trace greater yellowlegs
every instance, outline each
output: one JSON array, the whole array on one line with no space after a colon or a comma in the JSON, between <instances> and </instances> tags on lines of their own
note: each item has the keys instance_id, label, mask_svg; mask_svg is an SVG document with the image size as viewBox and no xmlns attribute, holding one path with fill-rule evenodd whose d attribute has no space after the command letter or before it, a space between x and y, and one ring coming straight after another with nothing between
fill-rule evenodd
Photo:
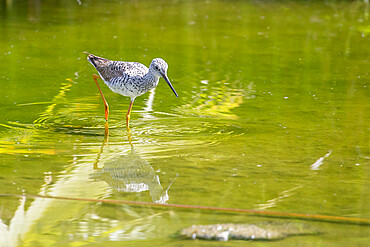
<instances>
[{"instance_id":1,"label":"greater yellowlegs","mask_svg":"<svg viewBox=\"0 0 370 247\"><path fill-rule=\"evenodd\" d=\"M93 78L103 99L105 107L105 119L108 120L109 111L109 107L100 88L97 80L98 78L102 79L107 86L114 92L131 98L131 100L128 111L126 115L126 126L129 131L129 125L130 115L133 103L136 97L141 95L154 88L158 85L160 77L163 77L174 93L178 98L178 96L167 76L167 71L168 65L163 59L159 58L153 59L148 69L145 65L137 62L113 61L85 52L88 56L87 59L98 71L99 75L93 74Z\"/></svg>"}]
</instances>

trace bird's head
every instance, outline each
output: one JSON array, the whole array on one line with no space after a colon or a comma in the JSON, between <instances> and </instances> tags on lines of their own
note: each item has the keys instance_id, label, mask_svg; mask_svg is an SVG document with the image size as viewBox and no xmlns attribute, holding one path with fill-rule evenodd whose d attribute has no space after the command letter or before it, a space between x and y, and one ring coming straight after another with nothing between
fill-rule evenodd
<instances>
[{"instance_id":1,"label":"bird's head","mask_svg":"<svg viewBox=\"0 0 370 247\"><path fill-rule=\"evenodd\" d=\"M160 58L156 58L154 59L153 59L150 65L149 69L152 73L156 75L156 76L163 77L164 79L170 87L176 96L177 98L178 96L175 90L169 80L167 76L167 72L168 66L166 62L162 59Z\"/></svg>"},{"instance_id":2,"label":"bird's head","mask_svg":"<svg viewBox=\"0 0 370 247\"><path fill-rule=\"evenodd\" d=\"M167 75L167 71L168 67L167 63L162 59L160 58L156 58L154 59L153 59L150 65L150 67L149 69L155 74L159 76L164 77L164 75Z\"/></svg>"}]
</instances>

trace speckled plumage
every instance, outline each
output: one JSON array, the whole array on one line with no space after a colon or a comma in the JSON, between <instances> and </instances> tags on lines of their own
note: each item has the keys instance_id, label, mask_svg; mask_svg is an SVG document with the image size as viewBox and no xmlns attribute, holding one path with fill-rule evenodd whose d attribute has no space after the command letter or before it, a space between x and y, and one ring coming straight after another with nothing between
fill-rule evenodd
<instances>
[{"instance_id":1,"label":"speckled plumage","mask_svg":"<svg viewBox=\"0 0 370 247\"><path fill-rule=\"evenodd\" d=\"M133 99L156 87L161 76L166 77L168 65L162 58L154 58L149 68L142 64L137 62L113 61L90 54L89 53L88 60L97 70L100 76L105 83L113 92L121 94L121 95L130 97Z\"/></svg>"}]
</instances>

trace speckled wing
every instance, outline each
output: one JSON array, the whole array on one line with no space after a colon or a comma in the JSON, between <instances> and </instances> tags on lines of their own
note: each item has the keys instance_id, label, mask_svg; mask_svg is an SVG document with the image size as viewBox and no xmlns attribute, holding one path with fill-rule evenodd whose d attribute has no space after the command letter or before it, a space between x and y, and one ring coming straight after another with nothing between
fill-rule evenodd
<instances>
[{"instance_id":1,"label":"speckled wing","mask_svg":"<svg viewBox=\"0 0 370 247\"><path fill-rule=\"evenodd\" d=\"M148 68L144 65L140 63L135 62L113 61L93 55L94 54L89 54L88 59L93 66L97 69L103 80L107 82L111 81L112 78L123 77L135 77L137 76L142 77L148 72Z\"/></svg>"},{"instance_id":2,"label":"speckled wing","mask_svg":"<svg viewBox=\"0 0 370 247\"><path fill-rule=\"evenodd\" d=\"M108 72L115 75L115 77L126 76L126 75L134 77L137 76L141 77L145 75L148 71L148 68L144 65L140 63L136 62L113 61L111 61L108 65Z\"/></svg>"}]
</instances>

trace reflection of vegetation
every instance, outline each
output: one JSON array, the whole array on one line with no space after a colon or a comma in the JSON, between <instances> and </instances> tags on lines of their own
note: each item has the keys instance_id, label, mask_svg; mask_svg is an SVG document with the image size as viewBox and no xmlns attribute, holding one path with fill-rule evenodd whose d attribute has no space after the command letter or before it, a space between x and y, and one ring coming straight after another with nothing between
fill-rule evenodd
<instances>
[{"instance_id":1,"label":"reflection of vegetation","mask_svg":"<svg viewBox=\"0 0 370 247\"><path fill-rule=\"evenodd\" d=\"M214 86L206 85L200 87L200 91L194 95L189 103L182 106L180 111L195 115L202 116L211 116L234 119L238 116L231 111L239 106L243 103L243 99L252 98L254 97L255 90L251 82L248 86L248 90L246 91L239 89L232 89L227 85L225 84L225 80L217 83L218 87Z\"/></svg>"},{"instance_id":2,"label":"reflection of vegetation","mask_svg":"<svg viewBox=\"0 0 370 247\"><path fill-rule=\"evenodd\" d=\"M6 246L18 246L19 243L23 246L33 246L37 243L41 243L45 241L39 238L40 234L52 234L54 226L63 219L77 217L86 206L86 203L73 202L67 201L59 201L37 198L31 204L25 211L24 206L24 201L22 201L18 208L14 217L11 221L10 225L1 229L0 236L5 236ZM53 195L77 197L98 197L105 189L104 184L94 183L94 190L91 189L88 183L84 183L84 177L86 177L86 168L89 166L80 166L66 176L59 179L54 183L50 185L46 183L41 189L40 194L44 194L47 190L49 195ZM43 225L42 229L38 229L39 224Z\"/></svg>"},{"instance_id":3,"label":"reflection of vegetation","mask_svg":"<svg viewBox=\"0 0 370 247\"><path fill-rule=\"evenodd\" d=\"M294 195L294 191L303 187L304 186L298 186L291 189L285 190L280 193L278 197L269 200L265 203L263 204L259 204L254 207L258 210L264 210L266 209L275 207L285 199L289 198L290 196Z\"/></svg>"},{"instance_id":4,"label":"reflection of vegetation","mask_svg":"<svg viewBox=\"0 0 370 247\"><path fill-rule=\"evenodd\" d=\"M55 231L59 231L59 228L64 226L59 223L72 219L78 219L77 224L72 223L70 226L76 228L67 230L74 233L65 237L65 241L83 241L87 235L93 242L100 239L107 240L140 239L155 231L153 227L160 218L163 213L158 214L149 210L141 210L140 215L129 206L124 206L122 211L127 215L126 220L119 222L115 219L101 217L95 214L85 214L91 206L88 202L81 201L61 200L54 200L42 198L35 198L25 210L25 199L22 199L13 217L10 222L9 226L5 225L0 218L0 246L9 247L42 245L46 242L51 243L57 242L60 237L55 239ZM91 181L88 176L92 171L90 163L81 160L78 166L75 167L64 175L59 177L53 184L46 184L41 188L40 195L46 194L55 196L78 198L101 198L102 195L106 195L109 190L105 182L97 181ZM94 222L93 226L87 228L89 222Z\"/></svg>"},{"instance_id":5,"label":"reflection of vegetation","mask_svg":"<svg viewBox=\"0 0 370 247\"><path fill-rule=\"evenodd\" d=\"M53 124L49 120L52 118L63 117L60 112L56 110L56 105L66 102L65 95L66 91L68 91L72 85L72 80L67 83L62 83L58 94L54 96L51 102L41 102L42 105L46 104L45 110L41 113L38 119L34 120L33 124L21 123L9 121L8 123L4 124L0 124L0 126L5 127L7 131L12 133L12 135L4 135L0 141L4 145L0 146L0 153L5 153L12 154L19 153L28 154L33 153L54 154L56 153L54 149L47 148L35 149L31 144L36 137L37 139L39 135L43 135L41 128L49 127ZM32 102L34 103L23 104L19 104L18 107L26 107L39 104L39 102ZM15 135L16 139L14 140Z\"/></svg>"},{"instance_id":6,"label":"reflection of vegetation","mask_svg":"<svg viewBox=\"0 0 370 247\"><path fill-rule=\"evenodd\" d=\"M21 153L25 154L36 153L51 154L51 155L56 153L54 149L45 148L39 149L34 149L30 143L33 143L33 139L34 139L41 135L39 127L46 127L45 122L46 124L47 120L59 114L55 112L55 107L61 103L66 102L65 98L65 94L69 89L72 85L72 80L67 83L62 83L58 94L54 96L52 102L41 102L41 104L46 104L45 111L41 113L39 118L35 120L33 124L19 123L10 121L5 124L0 124L0 126L5 127L7 131L13 133L13 135L4 135L0 141L3 145L0 148L0 153L6 153L10 154ZM40 104L37 102L26 104L19 104L18 107L25 107ZM27 144L25 146L20 144ZM19 145L14 145L17 143ZM15 135L16 139L14 140Z\"/></svg>"},{"instance_id":7,"label":"reflection of vegetation","mask_svg":"<svg viewBox=\"0 0 370 247\"><path fill-rule=\"evenodd\" d=\"M46 107L45 111L42 113L41 113L39 118L34 121L34 124L39 125L46 121L47 121L47 119L56 115L55 108L57 105L58 104L62 103L66 103L65 95L67 91L69 91L72 86L72 80L68 80L68 83L62 83L58 94L54 97L52 101L53 103Z\"/></svg>"}]
</instances>

